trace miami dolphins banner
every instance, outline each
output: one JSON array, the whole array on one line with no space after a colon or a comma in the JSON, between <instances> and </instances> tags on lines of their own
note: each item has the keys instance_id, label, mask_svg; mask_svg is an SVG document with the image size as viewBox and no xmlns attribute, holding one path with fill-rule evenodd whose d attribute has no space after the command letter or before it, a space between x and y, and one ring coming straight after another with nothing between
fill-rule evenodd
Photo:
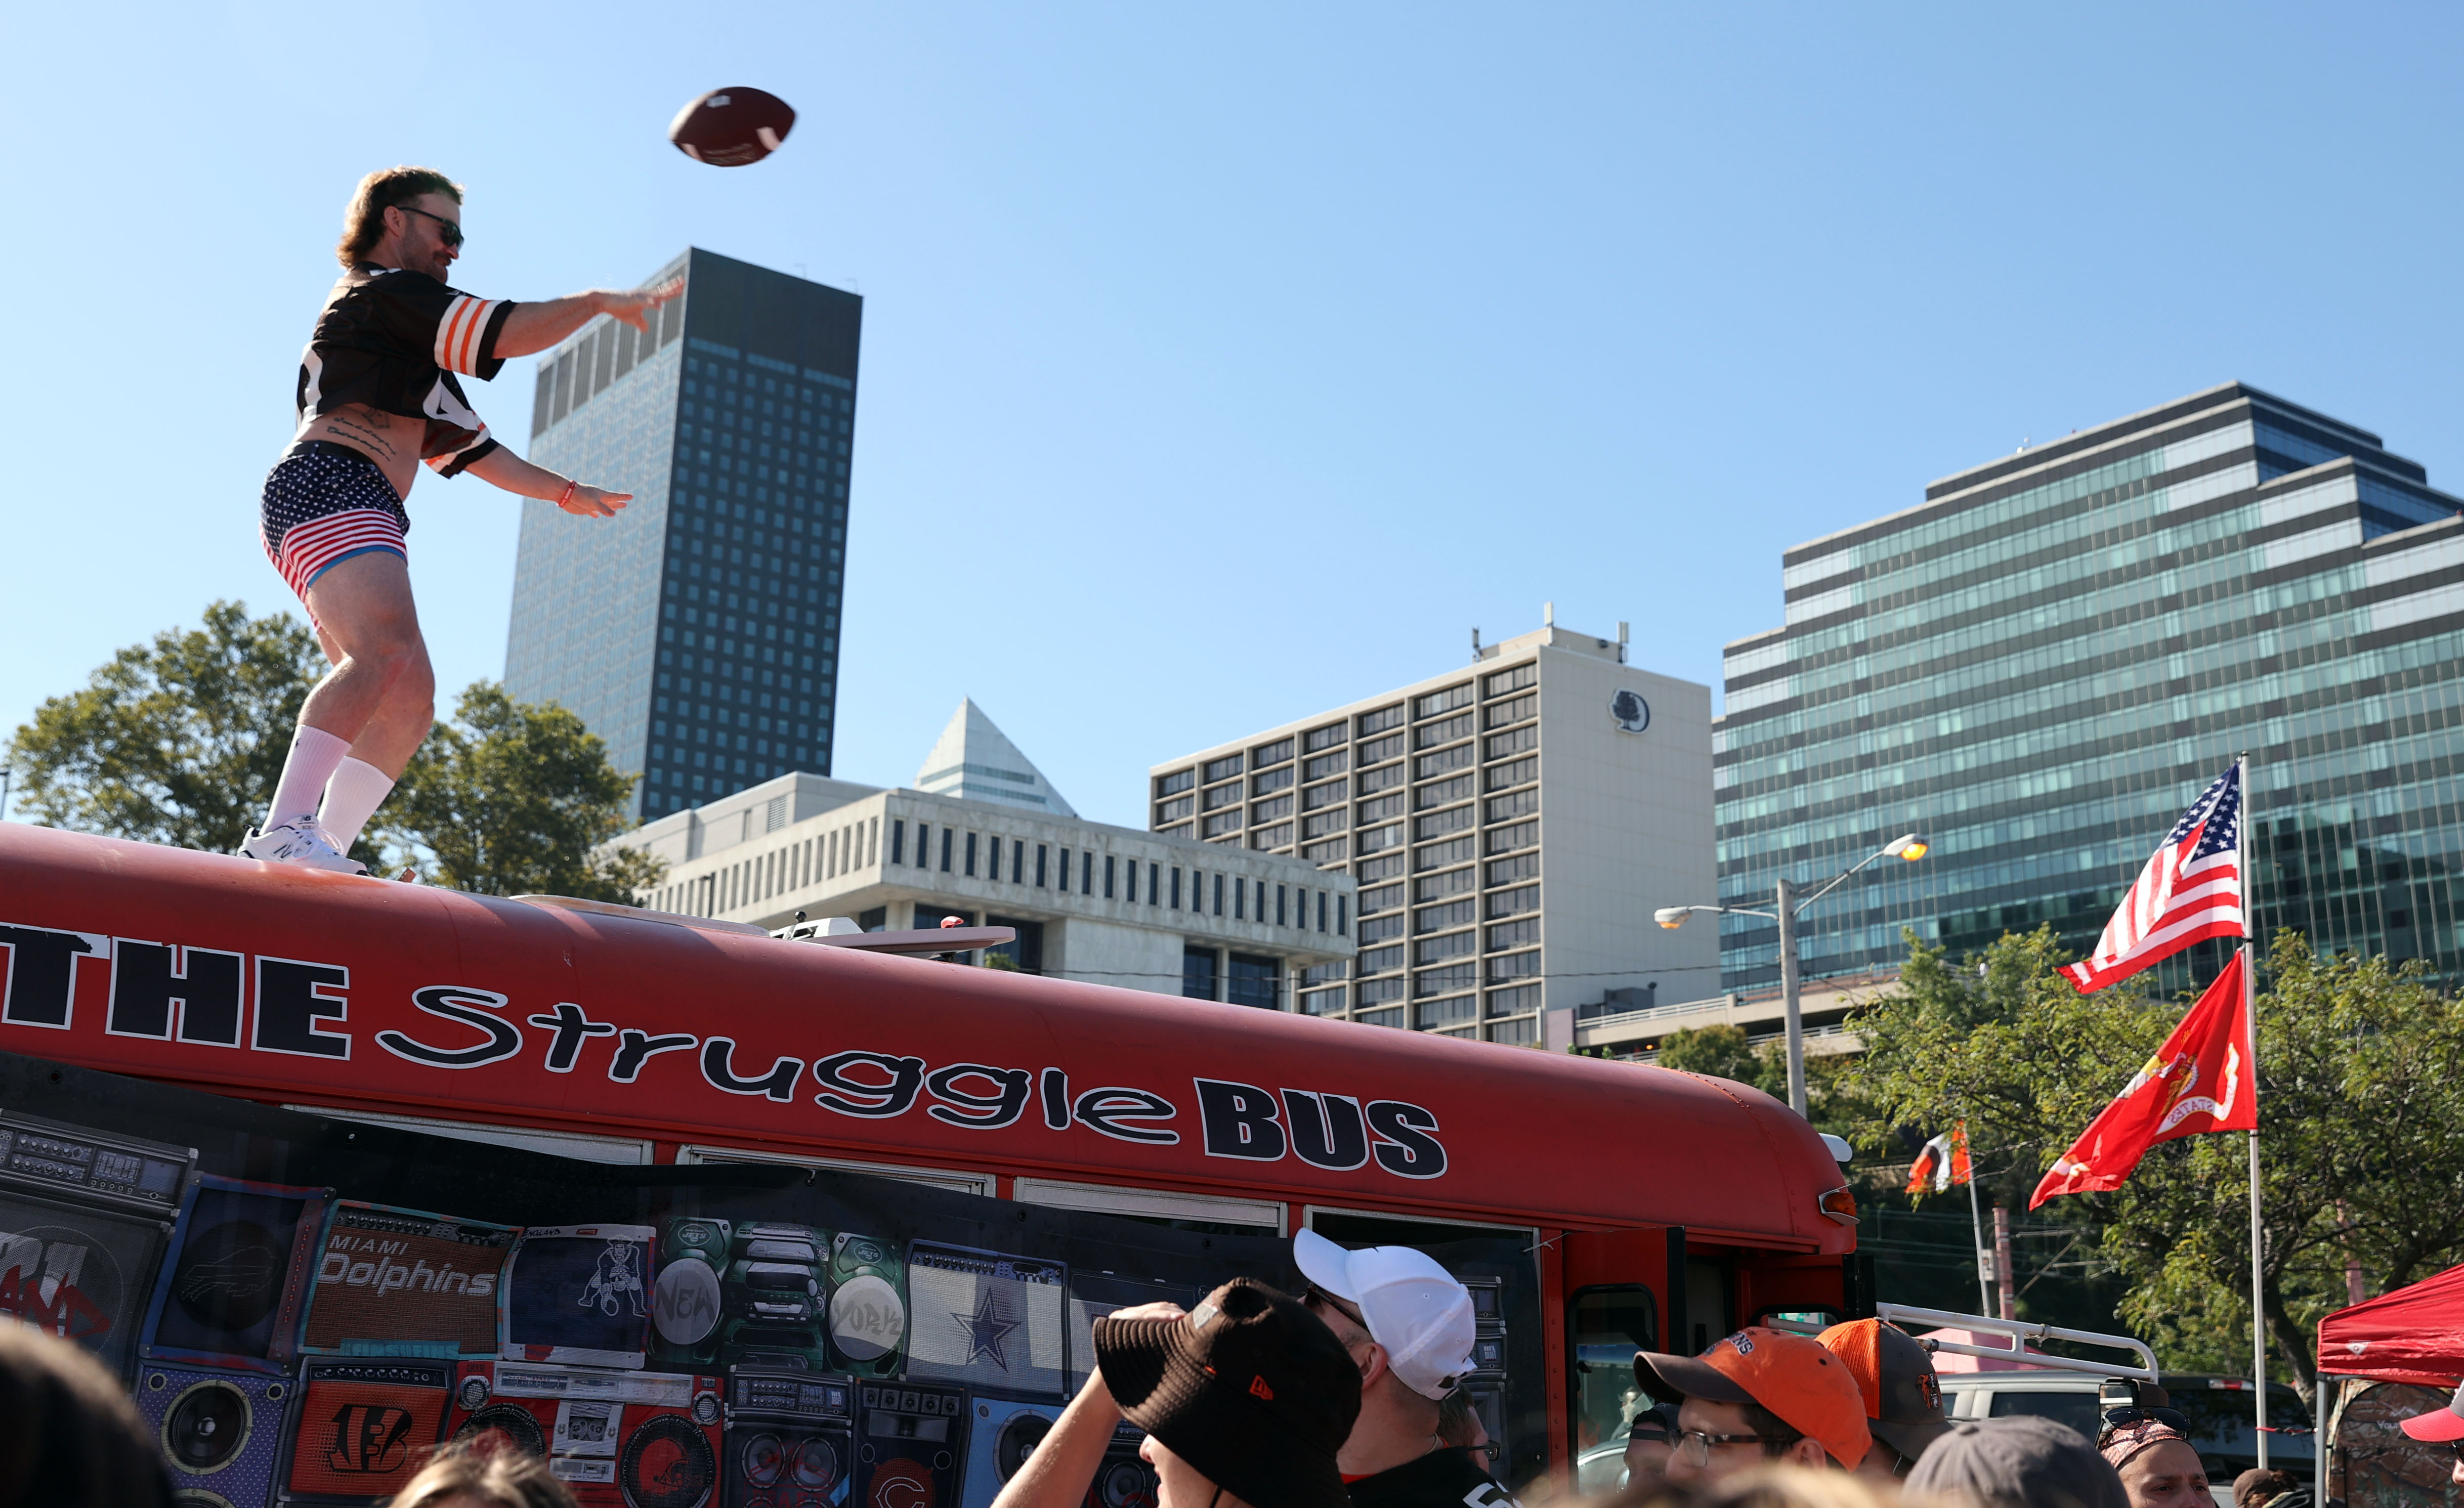
<instances>
[{"instance_id":1,"label":"miami dolphins banner","mask_svg":"<svg viewBox=\"0 0 2464 1508\"><path fill-rule=\"evenodd\" d=\"M2148 1061L2042 1178L2030 1200L2032 1211L2059 1194L2110 1191L2121 1187L2154 1144L2195 1134L2256 1128L2254 1021L2246 984L2247 950L2240 950Z\"/></svg>"}]
</instances>

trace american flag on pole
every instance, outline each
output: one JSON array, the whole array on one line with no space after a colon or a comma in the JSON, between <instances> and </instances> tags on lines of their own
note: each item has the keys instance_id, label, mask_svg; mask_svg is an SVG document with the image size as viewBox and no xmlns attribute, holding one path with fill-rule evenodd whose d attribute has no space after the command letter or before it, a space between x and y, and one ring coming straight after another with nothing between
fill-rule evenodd
<instances>
[{"instance_id":1,"label":"american flag on pole","mask_svg":"<svg viewBox=\"0 0 2464 1508\"><path fill-rule=\"evenodd\" d=\"M2080 994L2091 993L2131 975L2201 940L2211 937L2246 935L2240 838L2244 784L2242 764L2237 761L2205 790L2185 813L2150 859L2110 920L2091 956L2061 971Z\"/></svg>"}]
</instances>

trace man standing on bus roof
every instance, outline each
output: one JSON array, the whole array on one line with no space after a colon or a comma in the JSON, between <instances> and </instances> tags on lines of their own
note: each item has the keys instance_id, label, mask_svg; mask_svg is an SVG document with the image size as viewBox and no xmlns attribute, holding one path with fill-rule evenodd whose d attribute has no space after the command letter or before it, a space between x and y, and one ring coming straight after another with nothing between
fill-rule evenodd
<instances>
[{"instance_id":1,"label":"man standing on bus roof","mask_svg":"<svg viewBox=\"0 0 2464 1508\"><path fill-rule=\"evenodd\" d=\"M1305 1229L1294 1237L1295 1261L1309 1285L1306 1302L1341 1342L1361 1374L1361 1409L1338 1457L1353 1508L1510 1508L1514 1501L1467 1449L1446 1444L1441 1430L1442 1405L1471 1370L1475 1327L1473 1303L1465 1288L1426 1254L1407 1247L1375 1247L1353 1251Z\"/></svg>"},{"instance_id":2,"label":"man standing on bus roof","mask_svg":"<svg viewBox=\"0 0 2464 1508\"><path fill-rule=\"evenodd\" d=\"M1863 1399L1844 1362L1812 1339L1758 1326L1738 1331L1693 1358L1639 1350L1633 1366L1639 1386L1658 1400L1679 1404L1679 1434L1666 1471L1670 1481L1707 1481L1772 1462L1855 1471L1871 1448Z\"/></svg>"},{"instance_id":3,"label":"man standing on bus roof","mask_svg":"<svg viewBox=\"0 0 2464 1508\"><path fill-rule=\"evenodd\" d=\"M457 377L494 378L507 358L545 351L602 313L647 331L647 314L680 291L680 281L635 292L592 291L538 304L481 299L445 282L463 243L461 187L431 168L398 167L366 175L350 203L337 254L344 269L319 315L298 370L296 439L268 476L261 501L261 540L274 564L303 602L332 668L306 698L267 819L238 848L242 857L363 873L346 852L431 727L433 681L407 576L406 499L422 461L445 477L467 471L506 492L550 501L577 516L611 518L631 495L584 485L525 462L501 447L469 404Z\"/></svg>"}]
</instances>

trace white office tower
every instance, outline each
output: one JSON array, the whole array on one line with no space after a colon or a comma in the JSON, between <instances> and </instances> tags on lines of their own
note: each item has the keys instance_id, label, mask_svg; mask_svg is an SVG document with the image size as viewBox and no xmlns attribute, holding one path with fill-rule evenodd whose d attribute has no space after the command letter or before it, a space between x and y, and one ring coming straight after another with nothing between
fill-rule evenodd
<instances>
[{"instance_id":1,"label":"white office tower","mask_svg":"<svg viewBox=\"0 0 2464 1508\"><path fill-rule=\"evenodd\" d=\"M1717 988L1719 954L1714 928L1661 930L1651 920L1656 907L1715 900L1709 688L1628 666L1625 645L1551 624L1536 632L1478 649L1469 666L1151 768L1151 827L1159 833L1300 858L1356 878L1356 962L1328 961L1303 976L1300 1008L1313 1014L1509 1043L1565 1045L1579 1017L1641 1009L1661 998L1692 999Z\"/></svg>"}]
</instances>

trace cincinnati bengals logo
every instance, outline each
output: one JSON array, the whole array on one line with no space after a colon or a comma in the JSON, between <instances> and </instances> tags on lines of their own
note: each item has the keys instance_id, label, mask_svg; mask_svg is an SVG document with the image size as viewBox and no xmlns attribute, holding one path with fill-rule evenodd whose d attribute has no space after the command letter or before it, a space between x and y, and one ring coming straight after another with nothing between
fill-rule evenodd
<instances>
[{"instance_id":1,"label":"cincinnati bengals logo","mask_svg":"<svg viewBox=\"0 0 2464 1508\"><path fill-rule=\"evenodd\" d=\"M384 1405L355 1404L339 1409L332 1418L333 1431L326 1458L329 1470L341 1475L380 1475L399 1472L408 1464L413 1416L405 1409Z\"/></svg>"}]
</instances>

